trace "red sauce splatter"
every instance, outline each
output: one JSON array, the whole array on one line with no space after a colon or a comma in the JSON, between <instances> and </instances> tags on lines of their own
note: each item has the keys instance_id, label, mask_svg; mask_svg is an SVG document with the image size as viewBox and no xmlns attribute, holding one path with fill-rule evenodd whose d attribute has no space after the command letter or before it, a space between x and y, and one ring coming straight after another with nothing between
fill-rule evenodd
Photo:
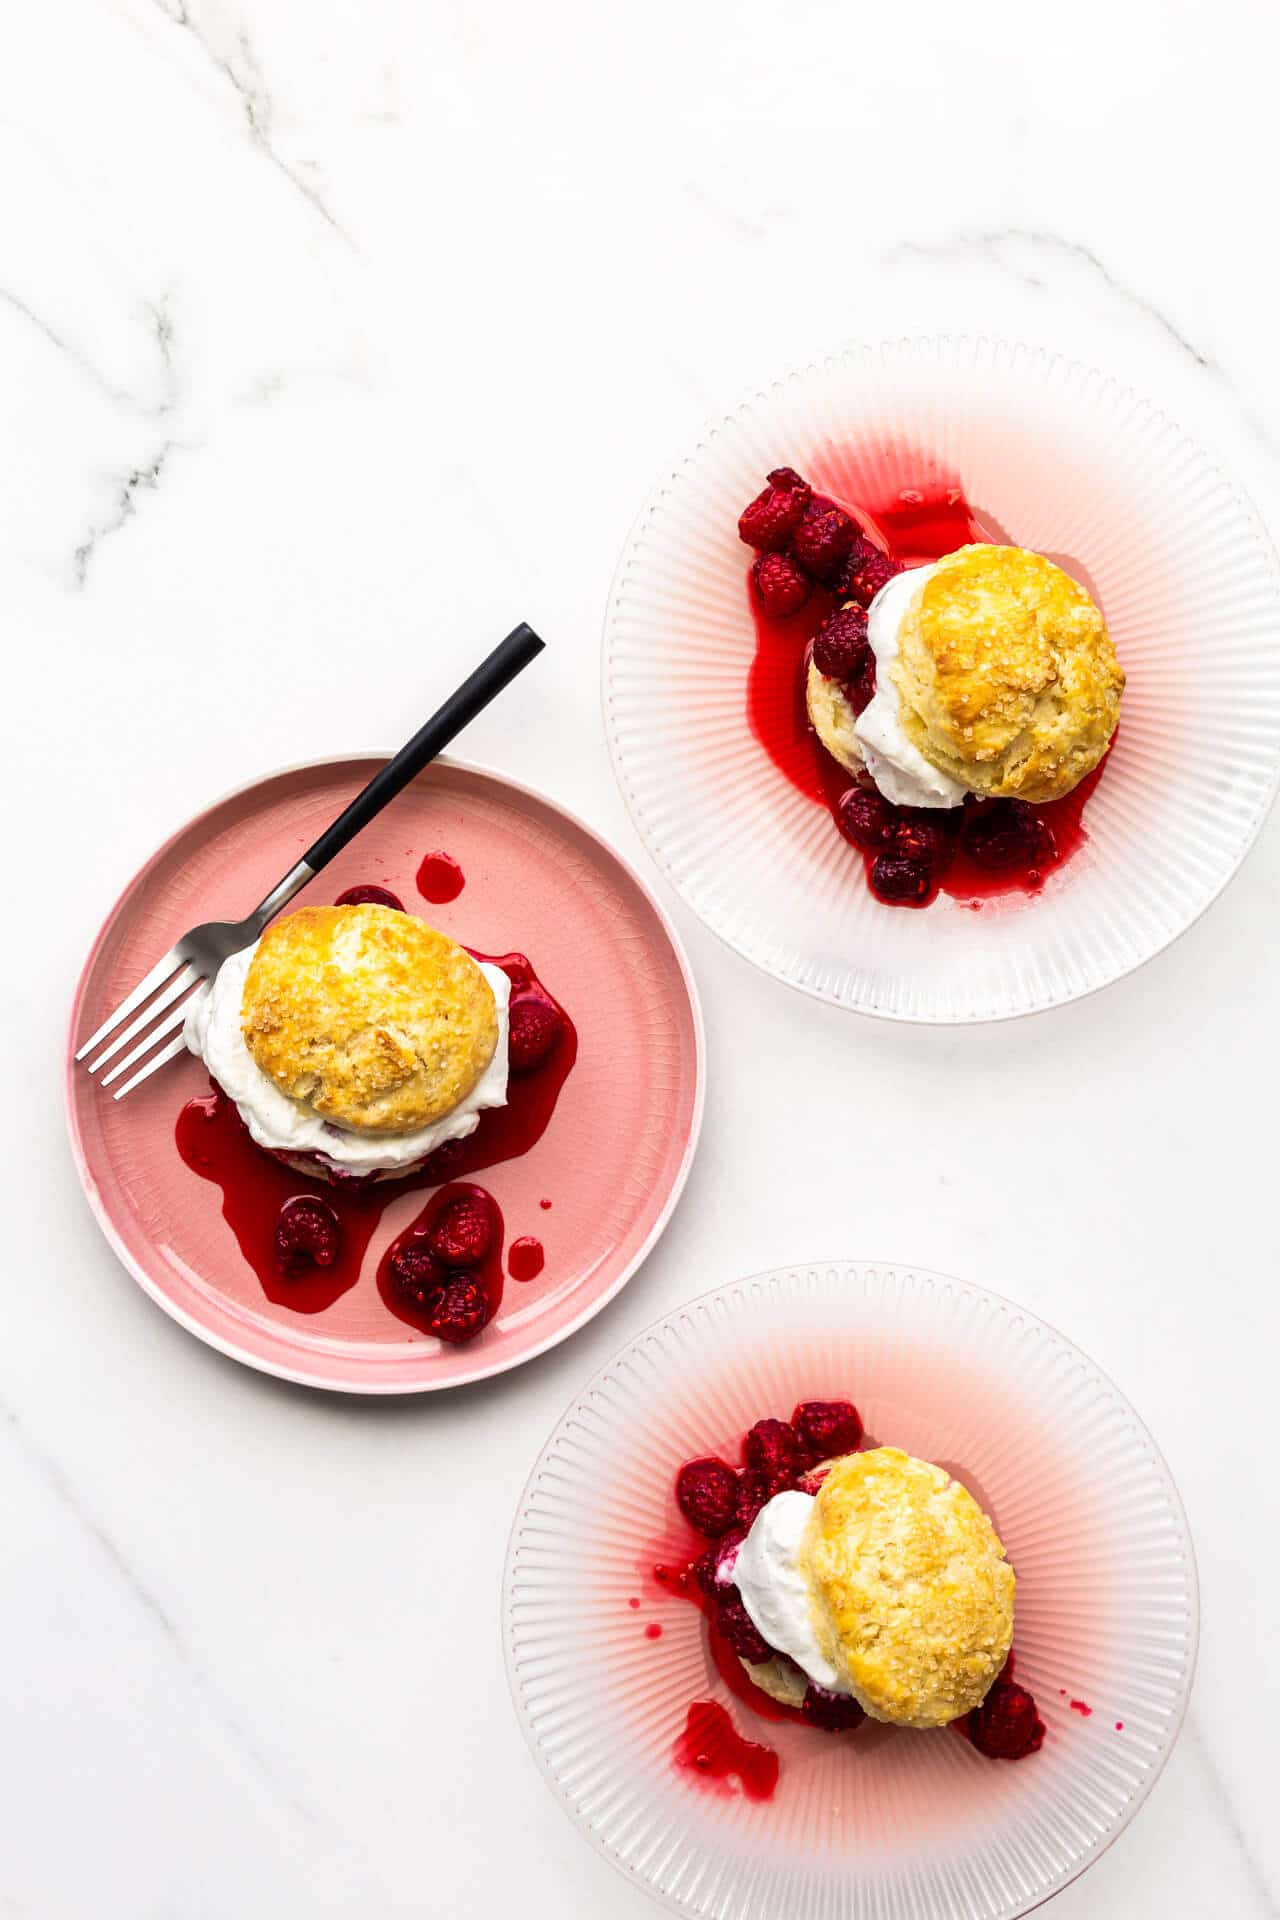
<instances>
[{"instance_id":1,"label":"red sauce splatter","mask_svg":"<svg viewBox=\"0 0 1280 1920\"><path fill-rule=\"evenodd\" d=\"M741 1736L724 1706L709 1700L690 1704L685 1728L673 1746L673 1759L678 1767L685 1769L722 1793L732 1793L731 1781L736 1778L745 1797L759 1802L773 1797L779 1774L779 1760L774 1750Z\"/></svg>"},{"instance_id":2,"label":"red sauce splatter","mask_svg":"<svg viewBox=\"0 0 1280 1920\"><path fill-rule=\"evenodd\" d=\"M1115 1722L1115 1730L1119 1732L1124 1730L1124 1722L1119 1720Z\"/></svg>"},{"instance_id":3,"label":"red sauce splatter","mask_svg":"<svg viewBox=\"0 0 1280 1920\"><path fill-rule=\"evenodd\" d=\"M543 1269L545 1257L543 1245L539 1240L530 1236L521 1236L512 1242L508 1256L508 1271L513 1279L520 1282L528 1282L537 1276Z\"/></svg>"},{"instance_id":4,"label":"red sauce splatter","mask_svg":"<svg viewBox=\"0 0 1280 1920\"><path fill-rule=\"evenodd\" d=\"M659 1596L683 1599L697 1606L707 1622L708 1650L719 1677L729 1692L746 1705L759 1717L770 1722L789 1721L809 1725L800 1711L775 1700L752 1681L733 1649L718 1630L714 1606L692 1574L691 1559L707 1545L704 1541L697 1544L687 1560L681 1562L677 1556L652 1564L648 1574Z\"/></svg>"},{"instance_id":5,"label":"red sauce splatter","mask_svg":"<svg viewBox=\"0 0 1280 1920\"><path fill-rule=\"evenodd\" d=\"M659 1592L660 1596L689 1599L700 1605L702 1597L693 1579L688 1562L679 1560L654 1562L647 1575Z\"/></svg>"},{"instance_id":6,"label":"red sauce splatter","mask_svg":"<svg viewBox=\"0 0 1280 1920\"><path fill-rule=\"evenodd\" d=\"M419 892L431 903L444 904L456 899L465 886L465 877L459 864L447 853L437 850L426 854L417 870L416 881Z\"/></svg>"},{"instance_id":7,"label":"red sauce splatter","mask_svg":"<svg viewBox=\"0 0 1280 1920\"><path fill-rule=\"evenodd\" d=\"M794 787L838 818L838 803L855 781L817 741L808 719L805 691L809 645L839 600L819 586L799 612L783 620L769 618L748 585L746 590L756 632L756 649L748 677L747 702L749 724L758 743ZM887 501L841 502L891 556L906 565L924 564L971 542L989 542L993 536L976 518L958 485L905 490ZM989 897L1035 893L1087 842L1083 812L1106 765L1105 760L1065 798L1031 808L1053 836L1054 857L1038 868L993 869L976 864L959 845L933 891L921 902L893 903L928 906L939 891L977 911ZM868 886L874 856L850 845L850 858L861 861Z\"/></svg>"},{"instance_id":8,"label":"red sauce splatter","mask_svg":"<svg viewBox=\"0 0 1280 1920\"><path fill-rule=\"evenodd\" d=\"M1093 1708L1081 1700L1072 1698L1069 1702L1070 1709L1084 1717L1092 1717Z\"/></svg>"},{"instance_id":9,"label":"red sauce splatter","mask_svg":"<svg viewBox=\"0 0 1280 1920\"><path fill-rule=\"evenodd\" d=\"M857 517L867 526L867 530L893 557L905 565L928 564L965 545L992 541L992 532L976 515L958 484L935 481L921 488L909 488L861 504Z\"/></svg>"},{"instance_id":10,"label":"red sauce splatter","mask_svg":"<svg viewBox=\"0 0 1280 1920\"><path fill-rule=\"evenodd\" d=\"M638 1610L642 1604L638 1597L631 1597L628 1601L628 1606L634 1610Z\"/></svg>"},{"instance_id":11,"label":"red sauce splatter","mask_svg":"<svg viewBox=\"0 0 1280 1920\"><path fill-rule=\"evenodd\" d=\"M655 1622L650 1622L645 1626L644 1633L646 1638L650 1640L656 1640L662 1637L663 1629L659 1623Z\"/></svg>"},{"instance_id":12,"label":"red sauce splatter","mask_svg":"<svg viewBox=\"0 0 1280 1920\"><path fill-rule=\"evenodd\" d=\"M357 1184L348 1191L299 1173L256 1146L233 1103L216 1085L209 1094L189 1101L178 1116L175 1138L180 1157L198 1176L222 1188L222 1213L269 1300L308 1315L325 1310L357 1281L365 1252L391 1190ZM341 1228L341 1250L331 1266L305 1268L296 1274L283 1274L276 1261L273 1242L276 1222L284 1202L303 1193L317 1196L334 1209Z\"/></svg>"},{"instance_id":13,"label":"red sauce splatter","mask_svg":"<svg viewBox=\"0 0 1280 1920\"><path fill-rule=\"evenodd\" d=\"M483 1112L476 1130L468 1139L444 1144L415 1173L387 1182L343 1176L334 1182L300 1173L254 1143L233 1102L218 1088L187 1103L176 1120L175 1139L180 1158L199 1177L221 1188L223 1215L269 1300L308 1315L324 1311L356 1283L366 1249L388 1203L405 1193L433 1188L527 1154L544 1134L577 1055L577 1032L564 1008L560 1006L566 1029L546 1064L531 1073L510 1076L507 1106ZM284 1201L305 1193L322 1198L337 1214L342 1232L342 1249L332 1265L287 1277L277 1266L273 1244L276 1221ZM493 959L512 981L513 993L535 991L551 999L525 956L513 953Z\"/></svg>"},{"instance_id":14,"label":"red sauce splatter","mask_svg":"<svg viewBox=\"0 0 1280 1920\"><path fill-rule=\"evenodd\" d=\"M543 1198L539 1200L539 1205L542 1210L551 1210L552 1206L552 1201L548 1198Z\"/></svg>"}]
</instances>

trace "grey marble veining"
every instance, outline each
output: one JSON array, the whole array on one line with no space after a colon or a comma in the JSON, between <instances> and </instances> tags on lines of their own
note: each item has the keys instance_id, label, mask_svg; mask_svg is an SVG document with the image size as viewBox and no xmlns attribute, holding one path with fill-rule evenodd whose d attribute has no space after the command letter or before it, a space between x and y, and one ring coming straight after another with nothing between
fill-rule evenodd
<instances>
[{"instance_id":1,"label":"grey marble veining","mask_svg":"<svg viewBox=\"0 0 1280 1920\"><path fill-rule=\"evenodd\" d=\"M529 1463L570 1394L630 1334L695 1290L838 1242L973 1276L1063 1326L1121 1383L1168 1453L1196 1532L1205 1607L1200 1682L1181 1747L1131 1832L1054 1906L1068 1920L1264 1919L1280 1905L1280 1846L1271 1801L1277 1545L1265 1499L1276 1333L1270 1074L1277 1020L1269 937L1280 894L1274 827L1206 919L1141 975L1064 1014L975 1033L895 1034L780 994L679 914L706 1003L713 1080L701 1161L664 1242L623 1297L572 1341L497 1388L396 1408L339 1405L250 1376L197 1346L134 1289L95 1230L65 1154L58 1079L63 1019L81 957L130 872L210 797L283 762L398 740L483 647L523 615L552 643L521 711L484 715L464 751L552 792L639 855L599 736L597 646L605 593L626 529L655 479L748 391L852 339L947 331L1025 339L1098 364L1179 419L1280 526L1276 273L1251 186L1270 177L1277 17L1261 0L1082 2L1067 17L1000 0L970 18L931 0L908 10L659 1L646 9L429 0L51 0L15 21L0 83L1 557L10 775L21 815L8 840L7 1057L7 1334L0 1346L0 1607L6 1628L0 1912L51 1920L341 1915L645 1915L651 1908L581 1844L529 1765L508 1707L497 1629L497 1588L509 1517ZM844 1153L851 1100L874 1113L851 1185ZM753 1079L741 1036L768 1029L773 1068ZM1035 1128L1006 1124L1033 1092Z\"/></svg>"}]
</instances>

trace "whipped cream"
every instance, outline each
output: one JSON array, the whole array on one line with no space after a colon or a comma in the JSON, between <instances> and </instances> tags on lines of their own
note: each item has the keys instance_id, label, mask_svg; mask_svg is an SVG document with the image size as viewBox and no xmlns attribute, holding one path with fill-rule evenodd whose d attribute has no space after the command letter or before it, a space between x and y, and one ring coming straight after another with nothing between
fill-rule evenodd
<instances>
[{"instance_id":1,"label":"whipped cream","mask_svg":"<svg viewBox=\"0 0 1280 1920\"><path fill-rule=\"evenodd\" d=\"M850 1695L850 1685L820 1650L814 1629L809 1585L801 1560L801 1543L814 1498L797 1490L777 1494L763 1506L739 1550L731 1573L750 1619L769 1644L795 1661L813 1682L830 1692Z\"/></svg>"},{"instance_id":2,"label":"whipped cream","mask_svg":"<svg viewBox=\"0 0 1280 1920\"><path fill-rule=\"evenodd\" d=\"M482 1110L504 1106L507 1099L509 978L498 966L479 963L496 1001L499 1033L493 1057L474 1088L452 1111L425 1128L402 1134L359 1134L333 1126L302 1102L289 1098L262 1072L247 1049L240 1026L244 983L257 944L231 956L220 968L209 991L193 1002L183 1029L188 1049L202 1059L216 1082L235 1103L254 1141L264 1149L295 1154L317 1154L339 1171L360 1175L409 1169L447 1141L466 1138L476 1130Z\"/></svg>"},{"instance_id":3,"label":"whipped cream","mask_svg":"<svg viewBox=\"0 0 1280 1920\"><path fill-rule=\"evenodd\" d=\"M898 657L900 629L912 602L937 568L931 565L893 576L874 597L868 611L868 640L876 659L877 683L875 696L855 723L854 731L870 775L881 794L895 805L928 808L952 808L961 804L968 789L932 765L908 738L901 723L898 691L890 672Z\"/></svg>"}]
</instances>

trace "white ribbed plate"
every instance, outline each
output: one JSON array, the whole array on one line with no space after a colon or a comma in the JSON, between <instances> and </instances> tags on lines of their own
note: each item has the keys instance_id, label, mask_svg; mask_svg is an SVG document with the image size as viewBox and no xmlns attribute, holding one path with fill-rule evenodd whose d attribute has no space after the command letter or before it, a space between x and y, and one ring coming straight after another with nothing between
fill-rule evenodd
<instances>
[{"instance_id":1,"label":"white ribbed plate","mask_svg":"<svg viewBox=\"0 0 1280 1920\"><path fill-rule=\"evenodd\" d=\"M603 680L605 724L622 793L655 860L709 926L740 953L789 984L841 1005L888 1017L937 1023L997 1019L1061 1004L1110 983L1158 952L1198 917L1234 872L1263 820L1280 772L1280 567L1254 509L1177 427L1149 403L1094 371L1043 352L979 340L933 339L857 347L783 379L708 430L643 511L622 555L605 621ZM867 892L860 856L841 840L825 810L793 789L749 732L745 690L755 642L736 516L778 463L792 464L856 504L860 480L919 486L922 471L955 475L981 516L1019 543L1057 556L1095 588L1129 677L1117 747L1085 815L1090 841L1037 896L1006 896L975 914L944 897L923 913L883 907Z\"/></svg>"},{"instance_id":2,"label":"white ribbed plate","mask_svg":"<svg viewBox=\"0 0 1280 1920\"><path fill-rule=\"evenodd\" d=\"M708 1294L642 1333L582 1391L555 1431L526 1487L509 1546L503 1628L516 1711L540 1767L577 1824L607 1858L677 1913L719 1920L1015 1920L1077 1876L1131 1820L1168 1756L1185 1710L1194 1666L1198 1609L1193 1550L1178 1496L1154 1443L1129 1405L1083 1354L1034 1317L1001 1298L936 1274L872 1265L833 1265L768 1273ZM871 1434L957 1471L992 1514L1019 1578L1014 1635L1019 1677L1033 1688L1049 1731L1042 1752L1018 1763L988 1761L951 1730L922 1733L868 1726L847 1737L757 1720L715 1675L699 1611L644 1578L656 1561L680 1561L698 1548L672 1504L673 1477L684 1458L732 1448L749 1423L769 1413L786 1418L799 1398L854 1397ZM671 1751L693 1699L721 1700L742 1732L777 1749L782 1771L768 1803L715 1792L673 1765Z\"/></svg>"}]
</instances>

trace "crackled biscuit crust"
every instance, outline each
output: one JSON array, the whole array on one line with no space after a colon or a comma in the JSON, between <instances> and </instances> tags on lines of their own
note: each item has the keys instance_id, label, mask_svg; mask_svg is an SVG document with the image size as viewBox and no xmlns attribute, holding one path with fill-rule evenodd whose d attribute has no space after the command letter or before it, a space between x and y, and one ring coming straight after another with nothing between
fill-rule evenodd
<instances>
[{"instance_id":1,"label":"crackled biscuit crust","mask_svg":"<svg viewBox=\"0 0 1280 1920\"><path fill-rule=\"evenodd\" d=\"M286 1095L307 1104L332 1124L355 1132L404 1133L427 1126L452 1110L474 1088L495 1052L499 1028L493 993L475 961L456 944L409 914L375 905L304 908L279 921L265 932L246 976L241 1012L244 1041L255 1063Z\"/></svg>"},{"instance_id":2,"label":"crackled biscuit crust","mask_svg":"<svg viewBox=\"0 0 1280 1920\"><path fill-rule=\"evenodd\" d=\"M1100 762L1116 728L1125 679L1101 613L1083 588L1044 556L1016 547L973 545L943 558L904 617L894 671L904 732L932 764L978 794L1045 802L1067 794Z\"/></svg>"},{"instance_id":3,"label":"crackled biscuit crust","mask_svg":"<svg viewBox=\"0 0 1280 1920\"><path fill-rule=\"evenodd\" d=\"M1008 1656L1012 1638L1015 1578L992 1524L968 1492L941 1469L892 1448L879 1448L837 1460L816 1496L802 1550L811 1585L815 1628L825 1655L846 1675L854 1696L872 1718L924 1729L948 1723L981 1703Z\"/></svg>"},{"instance_id":4,"label":"crackled biscuit crust","mask_svg":"<svg viewBox=\"0 0 1280 1920\"><path fill-rule=\"evenodd\" d=\"M856 774L862 770L864 763L862 752L854 730L856 716L841 683L823 675L811 660L806 681L806 703L808 715L821 744L847 771Z\"/></svg>"}]
</instances>

